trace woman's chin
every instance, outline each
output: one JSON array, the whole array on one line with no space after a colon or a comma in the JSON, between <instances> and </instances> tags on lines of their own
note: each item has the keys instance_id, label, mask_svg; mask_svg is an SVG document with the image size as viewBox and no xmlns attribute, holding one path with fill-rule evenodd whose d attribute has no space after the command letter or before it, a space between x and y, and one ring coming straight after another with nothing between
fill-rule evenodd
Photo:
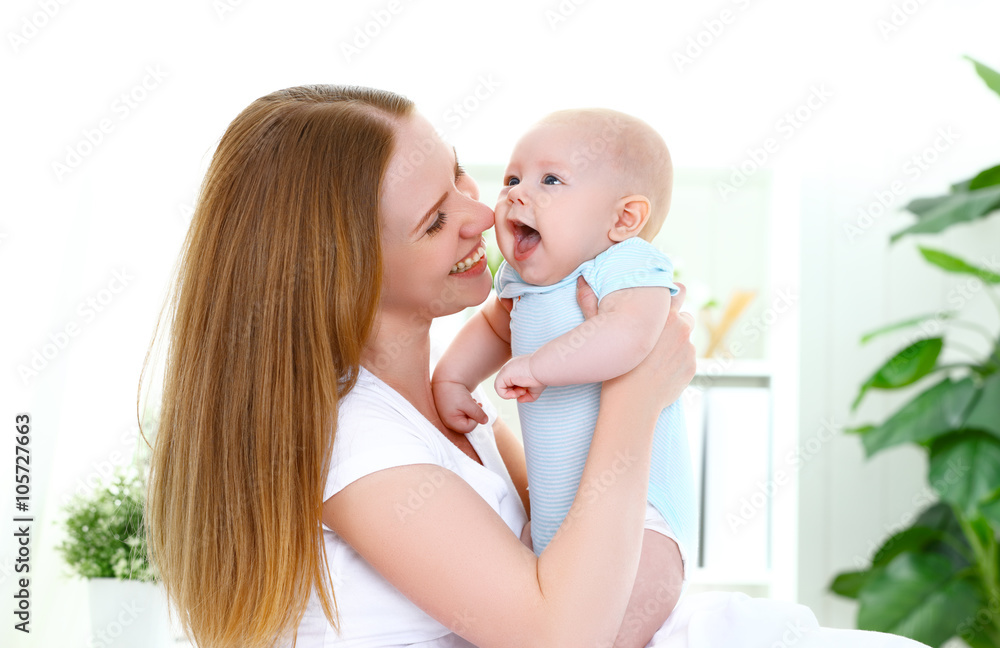
<instances>
[{"instance_id":1,"label":"woman's chin","mask_svg":"<svg viewBox=\"0 0 1000 648\"><path fill-rule=\"evenodd\" d=\"M477 277L450 284L443 289L440 297L432 300L428 306L428 310L433 318L442 317L458 313L470 307L475 307L484 303L491 293L492 285L491 273L487 270Z\"/></svg>"}]
</instances>

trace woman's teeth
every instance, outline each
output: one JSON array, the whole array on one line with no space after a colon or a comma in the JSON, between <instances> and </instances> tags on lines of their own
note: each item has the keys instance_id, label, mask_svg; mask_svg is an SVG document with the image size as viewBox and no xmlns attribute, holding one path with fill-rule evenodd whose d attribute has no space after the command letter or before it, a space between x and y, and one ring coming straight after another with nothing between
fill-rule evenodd
<instances>
[{"instance_id":1,"label":"woman's teeth","mask_svg":"<svg viewBox=\"0 0 1000 648\"><path fill-rule=\"evenodd\" d=\"M472 255L454 265L453 266L449 274L453 274L458 273L470 268L482 258L485 253L485 246L480 246Z\"/></svg>"}]
</instances>

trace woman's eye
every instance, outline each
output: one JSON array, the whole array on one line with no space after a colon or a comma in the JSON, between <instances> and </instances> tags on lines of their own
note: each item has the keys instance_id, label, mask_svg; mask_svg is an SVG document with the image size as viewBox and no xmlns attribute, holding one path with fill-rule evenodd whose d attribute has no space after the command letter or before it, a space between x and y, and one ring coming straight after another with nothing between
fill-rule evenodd
<instances>
[{"instance_id":1,"label":"woman's eye","mask_svg":"<svg viewBox=\"0 0 1000 648\"><path fill-rule=\"evenodd\" d=\"M550 174L548 174L543 177L543 184L561 184L561 182L558 178Z\"/></svg>"},{"instance_id":2,"label":"woman's eye","mask_svg":"<svg viewBox=\"0 0 1000 648\"><path fill-rule=\"evenodd\" d=\"M506 179L505 184L507 186L513 186L519 184L519 180L517 177L511 176Z\"/></svg>"},{"instance_id":3,"label":"woman's eye","mask_svg":"<svg viewBox=\"0 0 1000 648\"><path fill-rule=\"evenodd\" d=\"M437 232L441 230L447 219L447 215L439 210L437 219L435 221L426 231L427 234L432 235Z\"/></svg>"}]
</instances>

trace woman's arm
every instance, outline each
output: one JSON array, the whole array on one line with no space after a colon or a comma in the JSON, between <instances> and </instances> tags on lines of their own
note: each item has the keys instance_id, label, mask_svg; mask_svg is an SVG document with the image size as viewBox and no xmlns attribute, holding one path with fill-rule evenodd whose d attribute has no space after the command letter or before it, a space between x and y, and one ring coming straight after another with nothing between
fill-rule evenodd
<instances>
[{"instance_id":1,"label":"woman's arm","mask_svg":"<svg viewBox=\"0 0 1000 648\"><path fill-rule=\"evenodd\" d=\"M694 353L689 341L691 322L673 307L655 349L633 371L604 383L595 433L577 496L563 525L541 556L536 558L476 492L457 475L439 466L424 464L403 466L372 473L350 484L324 503L323 521L349 543L393 585L431 615L479 647L516 646L576 647L613 639L621 623L638 566L653 430L659 411L678 397L694 374ZM426 492L429 484L435 491L405 516L398 512L410 492ZM673 301L679 307L683 292Z\"/></svg>"},{"instance_id":2,"label":"woman's arm","mask_svg":"<svg viewBox=\"0 0 1000 648\"><path fill-rule=\"evenodd\" d=\"M605 420L599 422L582 483L600 485L575 501L566 522L541 557L536 557L471 486L451 471L432 464L407 465L371 473L349 485L325 502L323 520L396 588L433 617L480 648L542 646L555 648L588 645L598 637L613 636L619 628L637 568L645 506L650 444L655 416L633 405L625 393L605 399ZM426 493L430 485L435 490L415 509L407 505L407 493ZM609 486L603 486L600 475L615 475Z\"/></svg>"}]
</instances>

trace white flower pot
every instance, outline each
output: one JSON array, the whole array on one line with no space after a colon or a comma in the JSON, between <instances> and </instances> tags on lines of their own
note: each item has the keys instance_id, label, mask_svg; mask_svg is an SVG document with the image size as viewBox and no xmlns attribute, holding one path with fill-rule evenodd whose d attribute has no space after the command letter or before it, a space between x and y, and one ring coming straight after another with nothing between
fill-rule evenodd
<instances>
[{"instance_id":1,"label":"white flower pot","mask_svg":"<svg viewBox=\"0 0 1000 648\"><path fill-rule=\"evenodd\" d=\"M88 579L89 604L91 624L90 641L87 645L96 648L171 648L174 644L166 599L162 588L156 584L136 581L126 581L110 578Z\"/></svg>"}]
</instances>

